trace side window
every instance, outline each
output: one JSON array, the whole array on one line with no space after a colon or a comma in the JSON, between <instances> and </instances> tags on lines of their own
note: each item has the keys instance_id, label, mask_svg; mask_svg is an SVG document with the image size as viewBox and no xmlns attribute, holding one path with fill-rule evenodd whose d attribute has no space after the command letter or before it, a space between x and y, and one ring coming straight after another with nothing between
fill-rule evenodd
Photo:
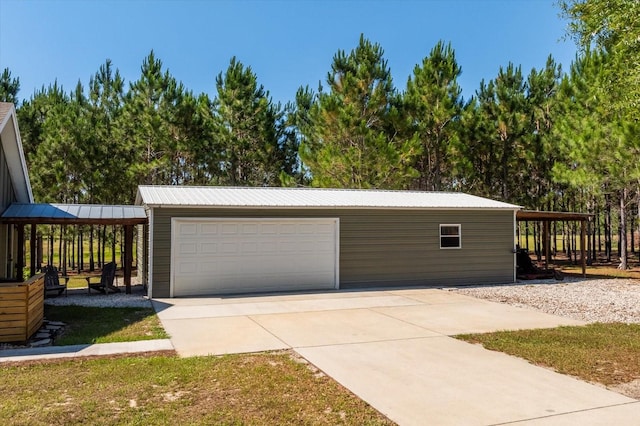
<instances>
[{"instance_id":1,"label":"side window","mask_svg":"<svg viewBox=\"0 0 640 426\"><path fill-rule=\"evenodd\" d=\"M461 225L457 224L440 224L440 249L457 249L461 248Z\"/></svg>"}]
</instances>

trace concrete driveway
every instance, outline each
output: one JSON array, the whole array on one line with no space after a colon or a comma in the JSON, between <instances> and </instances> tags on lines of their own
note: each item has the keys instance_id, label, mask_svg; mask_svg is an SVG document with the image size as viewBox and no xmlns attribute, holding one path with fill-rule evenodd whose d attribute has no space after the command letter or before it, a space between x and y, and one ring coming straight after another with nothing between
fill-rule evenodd
<instances>
[{"instance_id":1,"label":"concrete driveway","mask_svg":"<svg viewBox=\"0 0 640 426\"><path fill-rule=\"evenodd\" d=\"M477 299L439 289L399 289L220 298L156 299L153 304L177 352L182 356L237 353L285 349L292 349L394 421L402 425L485 425L510 423L544 425L604 424L637 425L640 417L640 402L607 390L530 364L525 361L450 338L456 334L583 324L578 321Z\"/></svg>"}]
</instances>

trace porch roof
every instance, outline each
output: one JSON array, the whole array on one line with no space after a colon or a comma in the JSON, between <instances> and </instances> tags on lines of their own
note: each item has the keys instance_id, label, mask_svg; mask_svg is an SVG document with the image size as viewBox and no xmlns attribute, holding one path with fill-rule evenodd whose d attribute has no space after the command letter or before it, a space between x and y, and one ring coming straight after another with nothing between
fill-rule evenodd
<instances>
[{"instance_id":1,"label":"porch roof","mask_svg":"<svg viewBox=\"0 0 640 426\"><path fill-rule=\"evenodd\" d=\"M144 208L140 206L118 205L80 204L59 204L55 203L45 204L12 203L0 217L0 222L18 224L65 224L88 225L92 224L115 225L134 225L147 223L148 219Z\"/></svg>"}]
</instances>

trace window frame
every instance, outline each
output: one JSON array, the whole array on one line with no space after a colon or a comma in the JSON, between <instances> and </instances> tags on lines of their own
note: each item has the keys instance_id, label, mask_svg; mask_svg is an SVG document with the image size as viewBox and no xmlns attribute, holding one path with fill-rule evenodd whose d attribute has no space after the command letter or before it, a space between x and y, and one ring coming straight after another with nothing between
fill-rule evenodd
<instances>
[{"instance_id":1,"label":"window frame","mask_svg":"<svg viewBox=\"0 0 640 426\"><path fill-rule=\"evenodd\" d=\"M462 248L462 233L461 224L439 224L439 245L441 250L460 249ZM458 238L458 246L443 246L443 238ZM446 227L453 227L457 228L457 235L453 235L445 234L443 236L442 230Z\"/></svg>"}]
</instances>

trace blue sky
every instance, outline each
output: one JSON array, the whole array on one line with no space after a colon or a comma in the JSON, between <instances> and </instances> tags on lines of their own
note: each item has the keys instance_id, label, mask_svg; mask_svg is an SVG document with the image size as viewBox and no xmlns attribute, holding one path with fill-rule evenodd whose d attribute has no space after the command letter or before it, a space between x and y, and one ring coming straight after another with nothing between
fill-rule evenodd
<instances>
[{"instance_id":1,"label":"blue sky","mask_svg":"<svg viewBox=\"0 0 640 426\"><path fill-rule=\"evenodd\" d=\"M203 92L215 96L215 76L226 69L232 56L251 67L275 101L285 102L293 99L298 86L309 85L315 89L325 79L337 49L349 51L356 46L361 33L383 47L396 87L402 91L415 65L421 62L438 40L451 42L463 71L460 81L465 98L469 98L479 86L481 79L489 80L496 76L499 68L511 62L521 66L525 75L534 67L542 68L549 53L567 70L577 51L572 41L563 39L567 22L558 17L559 10L552 0L486 0L310 1L264 1L143 1L59 1L1 0L0 5L0 68L8 67L21 81L20 98L28 98L35 90L56 80L68 91L74 88L79 78L86 87L90 78L109 57L128 83L139 78L142 61L152 49L175 78L196 94Z\"/></svg>"}]
</instances>

